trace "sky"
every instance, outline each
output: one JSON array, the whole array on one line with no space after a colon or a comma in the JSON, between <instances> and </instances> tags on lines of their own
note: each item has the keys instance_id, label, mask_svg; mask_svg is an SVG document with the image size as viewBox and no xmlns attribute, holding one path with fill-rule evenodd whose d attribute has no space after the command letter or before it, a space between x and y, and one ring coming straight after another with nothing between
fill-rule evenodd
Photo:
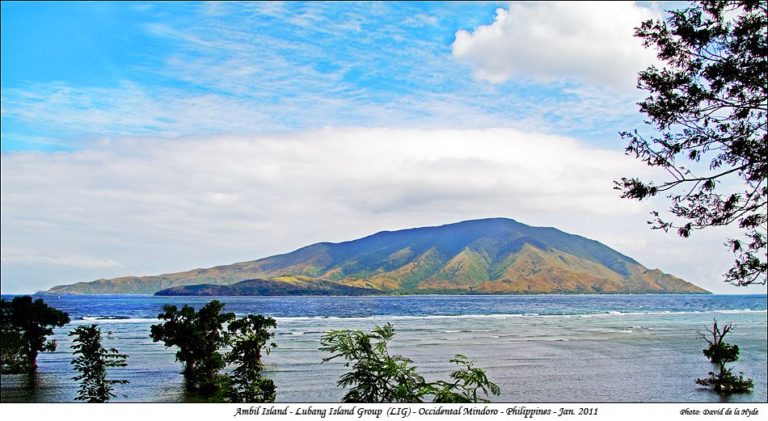
<instances>
[{"instance_id":1,"label":"sky","mask_svg":"<svg viewBox=\"0 0 768 421\"><path fill-rule=\"evenodd\" d=\"M662 198L643 203L621 199L612 182L622 177L663 178L662 174L625 155L620 130L649 130L635 104L645 96L636 87L637 72L659 62L632 33L644 19L661 18L673 3L415 2L358 3L302 2L206 3L2 2L1 224L3 293L30 293L57 285L127 275L152 275L250 260L290 251L318 241L346 241L382 231L443 224L486 217L509 217L530 225L551 226L602 242L652 268L658 268L718 293L760 293L766 288L737 288L721 282L733 259L722 243L738 232L731 228L696 232L689 240L648 228L649 212L669 206Z\"/></svg>"}]
</instances>

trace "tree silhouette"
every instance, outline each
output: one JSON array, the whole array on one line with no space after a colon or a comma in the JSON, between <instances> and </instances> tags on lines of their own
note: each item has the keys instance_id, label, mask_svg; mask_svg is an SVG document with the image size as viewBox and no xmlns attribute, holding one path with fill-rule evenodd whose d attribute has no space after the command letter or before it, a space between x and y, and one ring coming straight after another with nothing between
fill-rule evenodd
<instances>
[{"instance_id":1,"label":"tree silhouette","mask_svg":"<svg viewBox=\"0 0 768 421\"><path fill-rule=\"evenodd\" d=\"M216 375L225 365L224 356L218 351L228 343L229 337L223 325L236 319L234 313L221 313L224 304L214 299L196 312L193 307L185 305L180 309L172 305L167 305L163 307L164 312L157 317L165 322L151 326L150 336L155 342L162 341L166 347L177 346L178 350L176 354L176 360L184 363L183 372L188 388L193 391L199 390L204 394L212 394L216 388L215 383Z\"/></svg>"},{"instance_id":2,"label":"tree silhouette","mask_svg":"<svg viewBox=\"0 0 768 421\"><path fill-rule=\"evenodd\" d=\"M707 330L712 339L709 336L699 332L700 337L708 343L709 347L703 350L704 355L713 363L717 365L719 369L717 373L713 372L709 372L709 377L705 379L696 379L695 383L703 386L710 387L719 394L742 393L748 392L753 388L753 383L751 379L744 379L742 372L737 378L733 373L731 368L727 368L725 364L737 361L739 357L739 347L736 345L732 345L723 341L726 334L730 332L733 328L732 324L727 324L723 326L722 330L718 327L716 319L712 328Z\"/></svg>"},{"instance_id":3,"label":"tree silhouette","mask_svg":"<svg viewBox=\"0 0 768 421\"><path fill-rule=\"evenodd\" d=\"M430 383L417 373L413 361L400 355L389 355L388 342L394 337L394 329L388 322L384 327L376 326L372 332L368 333L358 330L334 330L327 333L321 338L321 351L331 352L333 356L322 359L326 362L340 357L346 360L345 366L352 366L350 371L342 375L336 385L342 387L351 387L342 400L349 403L420 402L431 395L435 402L488 402L477 395L479 391L496 395L500 393L498 386L490 382L482 369L474 368L472 363L464 356L458 355L450 361L465 366L465 369L455 371L451 374L452 382L441 381Z\"/></svg>"},{"instance_id":4,"label":"tree silhouette","mask_svg":"<svg viewBox=\"0 0 768 421\"><path fill-rule=\"evenodd\" d=\"M653 214L652 228L667 231L674 228L681 237L689 237L693 231L715 226L736 225L744 237L730 239L726 244L735 256L735 262L725 275L725 281L736 285L765 284L768 271L766 232L768 201L768 53L768 3L755 1L723 1L707 0L681 11L671 11L666 21L648 20L635 30L635 35L643 40L645 46L656 48L662 68L652 66L639 74L638 86L649 94L639 105L659 135L645 137L636 131L620 133L628 143L625 151L653 167L663 168L669 177L659 183L624 177L616 185L624 198L643 200L663 193L672 202L669 211L674 218L661 217L657 210Z\"/></svg>"},{"instance_id":5,"label":"tree silhouette","mask_svg":"<svg viewBox=\"0 0 768 421\"><path fill-rule=\"evenodd\" d=\"M43 351L54 351L57 343L53 340L47 340L47 336L52 335L54 327L61 327L70 322L68 314L49 306L41 299L34 300L29 296L15 297L10 301L0 298L0 337L1 343L0 362L3 372L35 372L37 368L37 355Z\"/></svg>"},{"instance_id":6,"label":"tree silhouette","mask_svg":"<svg viewBox=\"0 0 768 421\"><path fill-rule=\"evenodd\" d=\"M479 391L485 396L491 394L496 395L500 395L500 388L495 384L489 381L484 370L474 367L473 362L463 355L458 354L449 361L465 367L451 373L450 378L454 381L439 381L434 384L436 392L434 402L439 403L466 403L489 402L488 400L478 396Z\"/></svg>"},{"instance_id":7,"label":"tree silhouette","mask_svg":"<svg viewBox=\"0 0 768 421\"><path fill-rule=\"evenodd\" d=\"M231 350L226 357L226 361L235 366L225 388L225 398L232 402L273 402L275 398L275 386L272 380L260 376L263 368L262 351L267 354L278 345L270 342L274 335L272 329L276 328L276 323L273 318L260 315L249 315L229 323L228 329L231 335Z\"/></svg>"},{"instance_id":8,"label":"tree silhouette","mask_svg":"<svg viewBox=\"0 0 768 421\"><path fill-rule=\"evenodd\" d=\"M416 373L411 360L399 355L390 356L387 346L394 334L394 329L389 323L382 327L376 326L371 334L362 331L336 330L327 333L321 339L321 351L332 352L332 356L323 359L323 363L340 357L346 360L345 366L352 364L352 371L342 375L338 382L341 387L351 387L344 397L342 402L369 403L392 402L421 402L428 388L424 378Z\"/></svg>"},{"instance_id":9,"label":"tree silhouette","mask_svg":"<svg viewBox=\"0 0 768 421\"><path fill-rule=\"evenodd\" d=\"M128 380L107 380L107 368L116 367L125 367L127 355L121 354L114 348L107 350L101 345L101 329L94 325L84 325L78 327L68 334L75 337L72 347L75 357L71 362L79 374L71 379L81 382L78 393L75 399L95 403L105 402L116 396L113 392L113 385L120 384L127 384Z\"/></svg>"}]
</instances>

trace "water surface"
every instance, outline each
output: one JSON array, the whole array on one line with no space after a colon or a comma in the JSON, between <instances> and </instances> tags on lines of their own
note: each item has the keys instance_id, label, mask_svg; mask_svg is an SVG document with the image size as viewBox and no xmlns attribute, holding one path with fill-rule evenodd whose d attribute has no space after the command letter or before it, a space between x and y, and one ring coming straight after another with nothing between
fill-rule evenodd
<instances>
[{"instance_id":1,"label":"water surface","mask_svg":"<svg viewBox=\"0 0 768 421\"><path fill-rule=\"evenodd\" d=\"M320 336L330 329L372 329L376 324L391 323L397 332L390 349L413 360L420 373L429 380L446 379L453 366L447 361L458 352L471 358L502 388L502 395L492 400L502 402L719 402L766 401L767 332L765 295L539 295L527 296L286 297L217 297L237 314L259 313L276 317L278 324L275 340L279 347L265 358L267 374L276 382L278 402L339 402L345 391L334 384L346 369L341 362L320 363L327 355L318 351ZM202 306L213 297L102 296L44 296L47 303L69 313L73 323L54 332L59 346L57 352L41 354L35 390L27 390L24 376L2 376L2 401L69 402L76 396L77 386L72 380L70 338L65 334L78 324L95 322L111 334L104 343L129 355L128 367L113 370L111 376L130 380L130 384L118 387L115 401L174 402L185 401L180 363L174 361L174 351L150 340L148 331L164 304ZM692 383L694 378L705 377L712 368L701 352L706 344L697 336L716 319L721 323L731 322L737 327L727 338L740 347L741 356L734 368L754 380L755 388L752 394L730 396L725 399Z\"/></svg>"}]
</instances>

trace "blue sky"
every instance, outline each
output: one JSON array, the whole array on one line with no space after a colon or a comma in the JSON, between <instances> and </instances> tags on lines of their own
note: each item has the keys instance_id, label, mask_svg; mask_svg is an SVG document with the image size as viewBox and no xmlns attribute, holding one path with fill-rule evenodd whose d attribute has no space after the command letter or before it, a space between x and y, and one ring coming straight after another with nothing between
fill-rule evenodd
<instances>
[{"instance_id":1,"label":"blue sky","mask_svg":"<svg viewBox=\"0 0 768 421\"><path fill-rule=\"evenodd\" d=\"M92 140L126 136L177 136L234 133L271 133L330 126L486 127L491 126L523 127L587 138L595 142L614 143L616 130L640 121L631 106L619 114L609 105L600 110L584 109L583 98L608 97L611 103L637 99L626 92L604 94L602 86L589 86L586 92L579 80L554 80L543 83L527 77L494 84L474 77L471 64L459 61L451 54L456 32L492 24L501 3L212 3L17 3L3 3L2 30L3 151L44 150L73 150ZM191 104L211 108L207 118L187 118L179 113ZM141 114L137 110L155 110L154 114Z\"/></svg>"},{"instance_id":2,"label":"blue sky","mask_svg":"<svg viewBox=\"0 0 768 421\"><path fill-rule=\"evenodd\" d=\"M662 17L669 3L586 3L402 2L368 3L292 2L214 3L2 2L2 292L32 292L59 284L132 274L149 275L244 261L290 251L313 242L350 240L379 231L440 224L485 217L510 217L531 225L549 226L597 239L653 268L657 267L715 291L734 292L720 281L732 258L722 244L734 230L704 231L690 241L647 229L648 212L667 206L661 201L640 204L620 199L612 181L624 176L654 177L660 174L625 156L618 131L644 127L636 104L644 95L635 88L636 72L656 63L654 52L644 48L631 32L644 19Z\"/></svg>"}]
</instances>

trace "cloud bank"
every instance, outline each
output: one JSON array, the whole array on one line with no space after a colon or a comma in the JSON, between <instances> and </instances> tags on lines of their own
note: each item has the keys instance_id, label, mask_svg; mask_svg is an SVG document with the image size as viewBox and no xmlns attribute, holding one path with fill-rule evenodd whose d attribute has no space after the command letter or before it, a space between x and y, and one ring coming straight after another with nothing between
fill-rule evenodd
<instances>
[{"instance_id":1,"label":"cloud bank","mask_svg":"<svg viewBox=\"0 0 768 421\"><path fill-rule=\"evenodd\" d=\"M28 292L64 283L131 274L155 274L254 259L289 251L314 242L350 240L379 231L441 224L486 217L511 217L529 225L552 226L601 241L652 266L694 281L702 281L696 270L708 273L708 282L727 267L727 260L709 259L708 266L691 264L700 257L690 247L721 251L720 243L688 242L683 257L670 252L680 248L673 236L649 231L645 224L647 205L620 199L611 182L623 175L648 175L648 169L619 152L594 148L574 139L507 129L439 130L351 129L328 128L289 135L254 137L206 137L174 139L134 139L104 142L76 152L42 153L6 153L2 155L2 238L3 292Z\"/></svg>"}]
</instances>

